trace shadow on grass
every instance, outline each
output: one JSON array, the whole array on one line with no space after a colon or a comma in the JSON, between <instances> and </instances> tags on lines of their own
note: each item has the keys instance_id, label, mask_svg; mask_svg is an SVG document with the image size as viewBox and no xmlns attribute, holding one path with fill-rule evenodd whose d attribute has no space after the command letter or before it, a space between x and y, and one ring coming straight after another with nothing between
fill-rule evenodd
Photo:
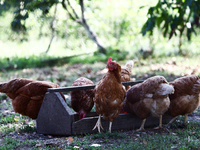
<instances>
[{"instance_id":1,"label":"shadow on grass","mask_svg":"<svg viewBox=\"0 0 200 150\"><path fill-rule=\"evenodd\" d=\"M105 54L93 53L95 54L86 53L70 56L60 57L56 57L50 56L43 54L39 56L34 55L27 57L19 57L5 58L1 59L0 64L1 71L6 72L4 71L10 70L14 70L28 68L39 68L49 66L60 66L65 64L68 63L72 64L77 63L93 63L97 61L107 61L108 57L112 57L115 58L116 61L122 60L127 57L126 56L128 53L124 51L122 52L115 50L111 49L110 48L105 56Z\"/></svg>"}]
</instances>

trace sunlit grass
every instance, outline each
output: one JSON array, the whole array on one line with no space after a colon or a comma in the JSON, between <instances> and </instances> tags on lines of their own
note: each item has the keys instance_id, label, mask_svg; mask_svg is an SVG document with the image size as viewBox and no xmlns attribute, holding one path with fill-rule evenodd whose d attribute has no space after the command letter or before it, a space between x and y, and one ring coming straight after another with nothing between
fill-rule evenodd
<instances>
[{"instance_id":1,"label":"sunlit grass","mask_svg":"<svg viewBox=\"0 0 200 150\"><path fill-rule=\"evenodd\" d=\"M38 56L45 55L53 57L63 57L80 54L83 53L90 53L95 51L96 50L96 46L94 44L90 46L92 48L88 49L84 49L80 48L71 49L71 48L66 46L66 40L59 38L57 39L55 38L52 43L49 51L46 55L45 53L48 47L50 41L50 37L41 37L43 38L36 40L38 39L33 40L25 41L21 43L20 42L12 41L8 41L2 42L0 41L1 48L0 49L1 53L0 58L8 58L16 57L21 58L25 57L28 58L32 56L33 55Z\"/></svg>"}]
</instances>

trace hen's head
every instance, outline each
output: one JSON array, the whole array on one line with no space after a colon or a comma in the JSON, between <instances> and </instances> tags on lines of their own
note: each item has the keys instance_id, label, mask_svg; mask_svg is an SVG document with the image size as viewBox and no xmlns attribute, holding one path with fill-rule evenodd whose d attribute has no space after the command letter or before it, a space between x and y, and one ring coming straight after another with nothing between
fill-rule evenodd
<instances>
[{"instance_id":1,"label":"hen's head","mask_svg":"<svg viewBox=\"0 0 200 150\"><path fill-rule=\"evenodd\" d=\"M79 119L82 119L86 117L86 114L82 111L81 110L77 113L79 113Z\"/></svg>"},{"instance_id":2,"label":"hen's head","mask_svg":"<svg viewBox=\"0 0 200 150\"><path fill-rule=\"evenodd\" d=\"M107 65L107 67L109 70L110 71L116 70L118 66L117 62L116 61L112 61L112 57L109 57Z\"/></svg>"}]
</instances>

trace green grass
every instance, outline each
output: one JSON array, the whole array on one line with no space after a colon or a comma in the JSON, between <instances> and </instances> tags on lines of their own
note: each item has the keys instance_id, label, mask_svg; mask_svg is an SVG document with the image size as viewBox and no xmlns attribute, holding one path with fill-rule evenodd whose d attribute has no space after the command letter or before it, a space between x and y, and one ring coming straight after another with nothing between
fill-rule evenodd
<instances>
[{"instance_id":1,"label":"green grass","mask_svg":"<svg viewBox=\"0 0 200 150\"><path fill-rule=\"evenodd\" d=\"M120 52L120 56L118 51L110 49L109 48L106 55L102 54L100 54L92 55L94 54L86 55L71 57L59 57L46 55L44 54L39 56L33 55L22 57L17 56L13 57L6 58L2 58L0 62L0 69L1 67L0 73L1 71L14 70L28 68L39 68L49 66L59 66L63 65L67 63L71 64L80 63L84 64L89 63L91 64L97 62L106 62L109 56L113 57L113 59L117 61L125 59L128 52Z\"/></svg>"},{"instance_id":2,"label":"green grass","mask_svg":"<svg viewBox=\"0 0 200 150\"><path fill-rule=\"evenodd\" d=\"M34 132L36 131L35 127L35 123L34 121L29 119L28 117L19 115L20 114L17 113L13 114L9 114L3 115L5 114L0 114L0 121L1 127L0 125L0 130L2 134L6 134L14 131L17 132ZM4 113L3 110L2 113Z\"/></svg>"},{"instance_id":3,"label":"green grass","mask_svg":"<svg viewBox=\"0 0 200 150\"><path fill-rule=\"evenodd\" d=\"M160 133L150 131L151 134L142 132L136 132L134 133L130 136L120 132L106 133L94 134L90 135L86 135L80 142L77 137L73 143L73 144L79 147L79 148L96 149L114 149L121 150L134 149L138 150L145 149L149 150L154 149L192 149L196 150L200 148L200 142L199 144L200 136L200 124L199 122L197 123L188 123L186 127L184 128L179 129L175 130L173 129L169 129L169 134L168 132ZM101 146L96 148L89 146L93 143L95 143L95 141ZM115 142L109 142L113 140L115 140ZM90 139L91 139L95 140L91 142Z\"/></svg>"},{"instance_id":4,"label":"green grass","mask_svg":"<svg viewBox=\"0 0 200 150\"><path fill-rule=\"evenodd\" d=\"M8 97L7 96L7 95L3 93L0 93L0 102Z\"/></svg>"},{"instance_id":5,"label":"green grass","mask_svg":"<svg viewBox=\"0 0 200 150\"><path fill-rule=\"evenodd\" d=\"M105 132L106 133L101 133L89 135L88 134L89 138L94 139L99 139L99 138L103 139L107 139L111 138L116 139L121 139L126 138L126 135L122 133L114 132L115 133Z\"/></svg>"},{"instance_id":6,"label":"green grass","mask_svg":"<svg viewBox=\"0 0 200 150\"><path fill-rule=\"evenodd\" d=\"M15 116L13 114L12 116L8 116L4 117L2 116L0 120L1 125L2 124L13 123L15 122Z\"/></svg>"},{"instance_id":7,"label":"green grass","mask_svg":"<svg viewBox=\"0 0 200 150\"><path fill-rule=\"evenodd\" d=\"M29 140L23 141L23 142L18 139L14 139L11 137L6 137L8 138L4 138L3 141L2 145L0 145L0 149L3 150L12 150L22 147L26 147L26 148L34 146L37 142L36 140Z\"/></svg>"}]
</instances>

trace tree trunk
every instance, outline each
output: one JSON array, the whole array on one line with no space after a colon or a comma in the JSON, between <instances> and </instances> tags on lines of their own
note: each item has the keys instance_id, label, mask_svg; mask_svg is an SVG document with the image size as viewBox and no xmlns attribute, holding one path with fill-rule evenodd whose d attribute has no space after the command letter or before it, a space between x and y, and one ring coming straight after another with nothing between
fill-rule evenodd
<instances>
[{"instance_id":1,"label":"tree trunk","mask_svg":"<svg viewBox=\"0 0 200 150\"><path fill-rule=\"evenodd\" d=\"M90 39L97 45L99 52L100 53L106 54L106 50L103 45L98 38L98 36L96 34L89 26L86 19L85 18L84 11L84 7L83 0L79 0L79 2L81 9L82 16L80 20L76 12L72 6L71 5L69 1L70 0L67 0L68 5L65 4L65 0L62 0L62 5L64 9L68 12L70 18L81 25L82 26L83 26L87 33ZM67 6L70 6L74 15L73 16L69 10L68 10Z\"/></svg>"},{"instance_id":2,"label":"tree trunk","mask_svg":"<svg viewBox=\"0 0 200 150\"><path fill-rule=\"evenodd\" d=\"M86 22L82 24L84 25L83 26L87 32L90 39L94 41L97 46L99 50L99 54L100 53L106 54L106 49L105 51L104 45L103 47L99 40L97 36L91 29Z\"/></svg>"},{"instance_id":3,"label":"tree trunk","mask_svg":"<svg viewBox=\"0 0 200 150\"><path fill-rule=\"evenodd\" d=\"M93 40L96 44L98 46L99 52L105 54L106 52L105 48L104 47L99 40L95 32L91 30L91 29L87 23L86 18L85 20L85 16L84 12L85 14L83 0L80 0L79 2L81 7L82 17L82 26L84 27L88 34L89 38Z\"/></svg>"}]
</instances>

